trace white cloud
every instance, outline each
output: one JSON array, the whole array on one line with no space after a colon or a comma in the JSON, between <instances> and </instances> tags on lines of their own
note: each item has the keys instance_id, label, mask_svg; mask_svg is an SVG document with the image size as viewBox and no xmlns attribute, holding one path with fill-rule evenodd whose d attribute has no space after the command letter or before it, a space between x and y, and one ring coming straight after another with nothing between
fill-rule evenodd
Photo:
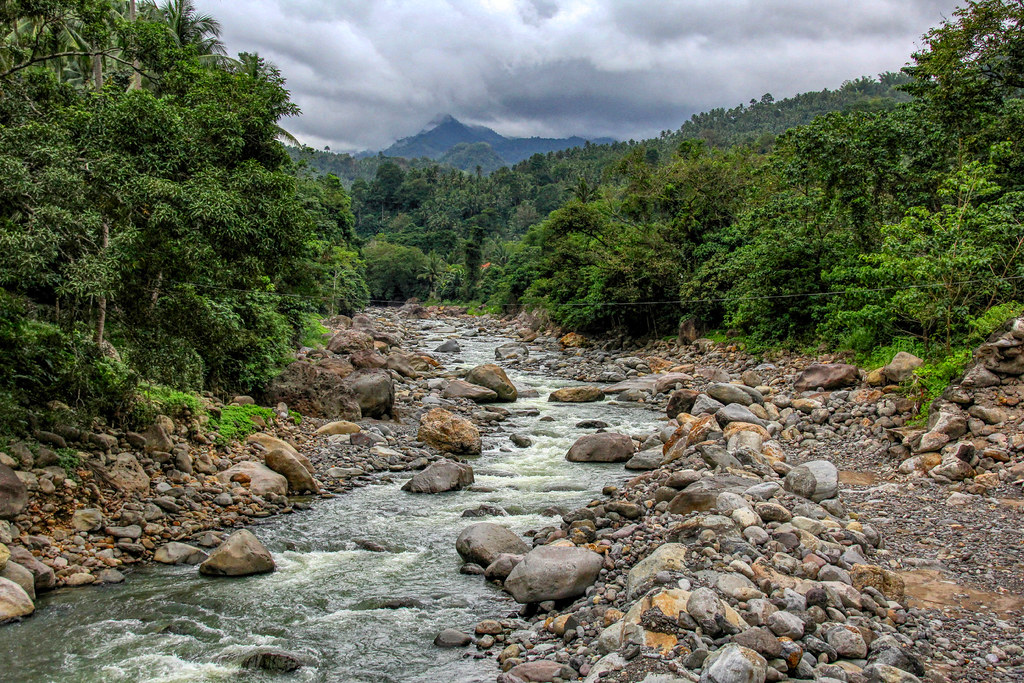
<instances>
[{"instance_id":1,"label":"white cloud","mask_svg":"<svg viewBox=\"0 0 1024 683\"><path fill-rule=\"evenodd\" d=\"M279 65L303 115L284 124L305 143L339 150L378 149L417 131L438 113L450 113L465 121L488 124L505 134L641 137L677 127L693 113L717 106L733 106L769 91L777 98L838 85L844 80L897 68L907 62L921 35L951 13L955 0L526 0L316 0L251 0L244 2L199 0L200 7L220 19L229 52L255 51Z\"/></svg>"}]
</instances>

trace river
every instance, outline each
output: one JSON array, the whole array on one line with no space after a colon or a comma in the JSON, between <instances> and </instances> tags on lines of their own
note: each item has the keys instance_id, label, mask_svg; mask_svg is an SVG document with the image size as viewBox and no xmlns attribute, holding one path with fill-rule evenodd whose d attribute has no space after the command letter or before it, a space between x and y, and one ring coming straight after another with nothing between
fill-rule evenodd
<instances>
[{"instance_id":1,"label":"river","mask_svg":"<svg viewBox=\"0 0 1024 683\"><path fill-rule=\"evenodd\" d=\"M261 647L296 654L308 664L287 678L296 681L491 683L497 671L493 658L475 658L476 648L448 650L433 647L432 638L443 628L471 629L482 618L511 616L519 608L508 596L478 576L461 575L454 541L460 530L477 519L461 518L462 511L487 503L503 507L511 516L481 519L506 524L518 532L557 522L540 514L550 506L576 507L599 495L602 486L628 478L621 465L567 463L563 455L576 438L590 431L574 427L580 420L597 419L628 433L650 431L659 415L634 404L548 404L548 392L573 383L544 375L508 373L517 385L536 388L541 396L502 405L515 412L536 408L540 415L518 415L503 424L507 433L485 437L483 456L473 460L477 485L492 491L466 490L432 496L400 492L401 481L368 486L335 498L315 501L309 511L270 518L250 528L274 554L277 572L232 580L200 577L194 567L149 566L129 573L126 583L111 586L60 590L39 596L36 614L22 623L0 628L0 679L23 682L200 681L270 681L270 674L238 669L241 658ZM509 339L483 336L458 339L463 348L454 365L470 366L493 361L493 348ZM512 431L528 434L535 444L527 449L509 449L508 436ZM382 544L388 552L372 552L355 546L355 538ZM433 331L421 340L426 351L447 336Z\"/></svg>"}]
</instances>

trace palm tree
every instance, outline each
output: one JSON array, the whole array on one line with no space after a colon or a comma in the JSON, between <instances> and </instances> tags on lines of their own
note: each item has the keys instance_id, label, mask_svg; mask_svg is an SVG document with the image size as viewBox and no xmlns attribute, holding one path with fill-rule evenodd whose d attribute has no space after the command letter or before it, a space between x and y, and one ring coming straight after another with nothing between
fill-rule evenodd
<instances>
[{"instance_id":1,"label":"palm tree","mask_svg":"<svg viewBox=\"0 0 1024 683\"><path fill-rule=\"evenodd\" d=\"M201 59L216 64L228 62L226 49L220 38L222 30L220 23L212 15L199 12L192 0L165 0L161 5L156 5L150 0L143 4L143 10L165 25L179 47L195 46Z\"/></svg>"},{"instance_id":2,"label":"palm tree","mask_svg":"<svg viewBox=\"0 0 1024 683\"><path fill-rule=\"evenodd\" d=\"M436 298L436 283L448 272L449 268L443 259L434 250L430 250L423 270L416 278L426 280L430 289L428 297L431 300Z\"/></svg>"}]
</instances>

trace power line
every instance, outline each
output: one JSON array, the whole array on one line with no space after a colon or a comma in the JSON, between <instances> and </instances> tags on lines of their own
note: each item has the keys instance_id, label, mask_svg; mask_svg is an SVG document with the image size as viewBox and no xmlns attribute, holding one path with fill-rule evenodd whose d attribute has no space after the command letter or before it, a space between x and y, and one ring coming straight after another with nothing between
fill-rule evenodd
<instances>
[{"instance_id":1,"label":"power line","mask_svg":"<svg viewBox=\"0 0 1024 683\"><path fill-rule=\"evenodd\" d=\"M1024 276L1005 276L947 282L939 282L872 288L855 289L821 292L810 292L768 295L757 295L668 300L597 302L590 303L584 302L558 303L553 305L564 307L584 307L617 306L621 307L663 305L687 305L736 302L743 301L758 301L849 296L919 289L924 289L998 282L1024 281ZM329 301L332 297L328 295L305 295L293 293L236 288L210 284L167 280L167 283L248 294L257 294L320 301ZM374 304L397 305L405 304L405 301L377 299L369 299L368 303ZM519 304L496 304L502 307L517 307Z\"/></svg>"}]
</instances>

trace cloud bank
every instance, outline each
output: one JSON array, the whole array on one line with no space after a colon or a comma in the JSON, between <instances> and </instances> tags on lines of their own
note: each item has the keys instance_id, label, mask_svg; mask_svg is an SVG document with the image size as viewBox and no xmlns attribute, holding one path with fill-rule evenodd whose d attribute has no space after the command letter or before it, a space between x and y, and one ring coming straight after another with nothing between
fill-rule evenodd
<instances>
[{"instance_id":1,"label":"cloud bank","mask_svg":"<svg viewBox=\"0 0 1024 683\"><path fill-rule=\"evenodd\" d=\"M397 138L414 134L438 114L450 113L465 122L487 125L506 135L648 137L679 126L694 113L720 106L733 106L770 92L778 99L804 91L838 87L844 80L901 68L920 43L920 36L952 13L955 0L527 0L197 0L198 7L220 19L229 52L256 51L280 66L303 116L285 122L285 127L307 144L342 151L384 148Z\"/></svg>"}]
</instances>

